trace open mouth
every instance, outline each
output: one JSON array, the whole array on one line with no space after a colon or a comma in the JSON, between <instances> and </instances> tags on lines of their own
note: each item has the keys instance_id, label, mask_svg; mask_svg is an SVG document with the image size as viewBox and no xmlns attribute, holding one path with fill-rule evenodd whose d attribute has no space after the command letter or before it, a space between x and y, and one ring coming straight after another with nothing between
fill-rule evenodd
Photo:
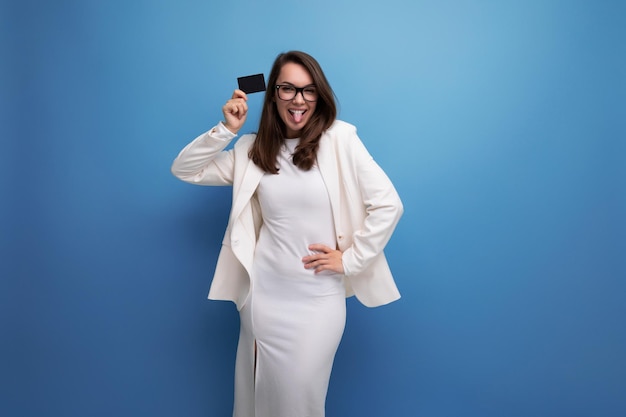
<instances>
[{"instance_id":1,"label":"open mouth","mask_svg":"<svg viewBox=\"0 0 626 417\"><path fill-rule=\"evenodd\" d=\"M302 121L303 117L306 112L306 110L288 110L288 111L292 116L293 119L295 123L299 123Z\"/></svg>"}]
</instances>

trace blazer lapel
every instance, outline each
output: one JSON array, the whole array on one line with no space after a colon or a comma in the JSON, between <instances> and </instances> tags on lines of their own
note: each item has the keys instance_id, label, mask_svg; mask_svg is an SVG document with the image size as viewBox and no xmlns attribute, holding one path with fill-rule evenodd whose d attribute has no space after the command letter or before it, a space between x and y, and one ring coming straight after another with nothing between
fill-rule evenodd
<instances>
[{"instance_id":1,"label":"blazer lapel","mask_svg":"<svg viewBox=\"0 0 626 417\"><path fill-rule=\"evenodd\" d=\"M247 165L240 184L238 188L233 190L234 194L233 205L231 212L231 222L234 222L239 216L244 208L249 202L259 183L264 173L255 163L248 159Z\"/></svg>"},{"instance_id":2,"label":"blazer lapel","mask_svg":"<svg viewBox=\"0 0 626 417\"><path fill-rule=\"evenodd\" d=\"M340 208L340 194L339 179L336 155L332 146L332 141L325 132L320 139L320 144L317 155L317 164L328 192L332 211L335 222L335 226L338 227Z\"/></svg>"}]
</instances>

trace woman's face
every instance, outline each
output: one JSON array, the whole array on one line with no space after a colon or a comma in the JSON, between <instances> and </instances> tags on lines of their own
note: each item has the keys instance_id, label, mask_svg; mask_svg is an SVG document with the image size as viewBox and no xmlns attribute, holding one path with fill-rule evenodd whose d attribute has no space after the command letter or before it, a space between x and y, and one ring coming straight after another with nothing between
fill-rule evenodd
<instances>
[{"instance_id":1,"label":"woman's face","mask_svg":"<svg viewBox=\"0 0 626 417\"><path fill-rule=\"evenodd\" d=\"M310 92L298 92L292 99L286 100L281 99L279 95L279 91L275 90L274 97L278 113L285 125L287 138L296 138L300 136L301 131L312 116L316 107L316 101L308 101L304 99L304 95L311 99ZM313 79L305 68L299 64L289 62L282 66L276 85L285 85L298 88L313 86Z\"/></svg>"}]
</instances>

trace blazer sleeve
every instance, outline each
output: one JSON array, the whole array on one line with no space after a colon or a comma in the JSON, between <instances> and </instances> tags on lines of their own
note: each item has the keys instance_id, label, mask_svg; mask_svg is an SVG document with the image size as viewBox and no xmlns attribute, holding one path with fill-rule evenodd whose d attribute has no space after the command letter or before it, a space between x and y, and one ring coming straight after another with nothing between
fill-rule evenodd
<instances>
[{"instance_id":1,"label":"blazer sleeve","mask_svg":"<svg viewBox=\"0 0 626 417\"><path fill-rule=\"evenodd\" d=\"M233 181L234 161L234 153L232 149L228 151L224 150L236 135L228 131L221 123L199 136L182 149L174 161L171 167L172 174L183 181L200 185L232 185Z\"/></svg>"},{"instance_id":2,"label":"blazer sleeve","mask_svg":"<svg viewBox=\"0 0 626 417\"><path fill-rule=\"evenodd\" d=\"M347 156L351 173L344 173L343 180L353 182L345 185L345 189L348 194L347 204L360 205L351 207L352 218L359 223L353 225L352 244L343 252L342 259L345 275L352 276L362 273L377 257L381 255L403 213L403 205L399 196L391 181L382 169L374 160L361 141L353 127L344 143L343 150Z\"/></svg>"}]
</instances>

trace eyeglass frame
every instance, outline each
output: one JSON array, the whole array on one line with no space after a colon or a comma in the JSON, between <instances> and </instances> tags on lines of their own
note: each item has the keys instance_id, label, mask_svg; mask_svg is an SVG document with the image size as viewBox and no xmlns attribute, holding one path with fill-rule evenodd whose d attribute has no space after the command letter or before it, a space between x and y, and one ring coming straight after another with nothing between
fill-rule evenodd
<instances>
[{"instance_id":1,"label":"eyeglass frame","mask_svg":"<svg viewBox=\"0 0 626 417\"><path fill-rule=\"evenodd\" d=\"M306 86L302 87L295 87L294 85L288 84L276 84L275 87L276 92L277 90L277 95L280 100L287 101L291 101L295 99L297 96L299 92L304 100L308 102L315 102L317 101L319 97L318 97L314 100L307 100L304 95L304 90L312 87L316 88L315 84L310 84ZM284 99L280 97L280 92L279 94L280 87L290 87L295 89L295 93L293 97L289 99ZM316 95L318 95L317 91L316 90Z\"/></svg>"}]
</instances>

